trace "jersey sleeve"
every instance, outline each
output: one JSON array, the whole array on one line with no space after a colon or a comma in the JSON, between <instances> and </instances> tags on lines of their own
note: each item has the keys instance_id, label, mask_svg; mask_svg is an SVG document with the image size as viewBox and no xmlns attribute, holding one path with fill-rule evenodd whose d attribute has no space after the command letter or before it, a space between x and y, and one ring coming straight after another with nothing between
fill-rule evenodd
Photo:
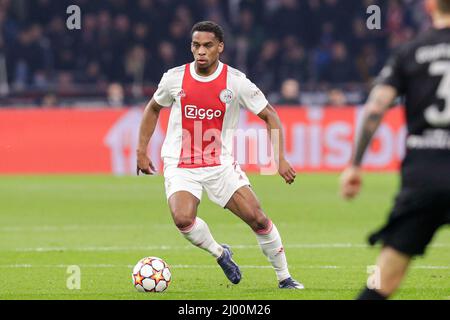
<instances>
[{"instance_id":1,"label":"jersey sleeve","mask_svg":"<svg viewBox=\"0 0 450 320\"><path fill-rule=\"evenodd\" d=\"M174 99L170 92L169 81L169 74L166 72L163 76L153 97L157 104L163 107L171 107L174 101Z\"/></svg>"},{"instance_id":2,"label":"jersey sleeve","mask_svg":"<svg viewBox=\"0 0 450 320\"><path fill-rule=\"evenodd\" d=\"M375 81L375 85L388 85L394 87L398 91L399 95L404 94L405 90L405 76L404 76L402 63L404 60L402 57L400 49L391 56L386 64Z\"/></svg>"},{"instance_id":3,"label":"jersey sleeve","mask_svg":"<svg viewBox=\"0 0 450 320\"><path fill-rule=\"evenodd\" d=\"M256 115L263 111L268 104L268 102L266 98L260 89L253 83L249 79L245 77L242 81L240 88L239 99L239 104L249 110Z\"/></svg>"}]
</instances>

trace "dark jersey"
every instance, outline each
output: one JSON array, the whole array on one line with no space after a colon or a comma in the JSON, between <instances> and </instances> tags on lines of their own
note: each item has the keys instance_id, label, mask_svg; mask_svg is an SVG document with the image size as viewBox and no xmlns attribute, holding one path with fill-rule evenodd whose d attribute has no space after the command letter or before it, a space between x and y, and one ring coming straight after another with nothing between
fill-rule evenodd
<instances>
[{"instance_id":1,"label":"dark jersey","mask_svg":"<svg viewBox=\"0 0 450 320\"><path fill-rule=\"evenodd\" d=\"M402 165L402 185L411 187L450 188L450 28L444 29L433 29L423 34L413 41L399 48L392 56L378 78L377 83L390 85L396 88L401 96L405 97L405 110L408 133L406 140L406 155Z\"/></svg>"}]
</instances>

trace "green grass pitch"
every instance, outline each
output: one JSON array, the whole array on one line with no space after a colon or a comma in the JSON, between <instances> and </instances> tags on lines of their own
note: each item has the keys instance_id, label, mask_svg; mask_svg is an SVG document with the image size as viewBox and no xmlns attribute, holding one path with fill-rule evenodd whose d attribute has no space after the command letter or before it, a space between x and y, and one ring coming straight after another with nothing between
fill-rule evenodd
<instances>
[{"instance_id":1,"label":"green grass pitch","mask_svg":"<svg viewBox=\"0 0 450 320\"><path fill-rule=\"evenodd\" d=\"M0 299L292 299L353 299L367 279L367 266L374 264L379 248L368 248L365 241L367 234L384 223L398 185L398 177L393 174L367 174L363 194L355 201L348 203L339 198L337 190L337 175L329 174L299 175L295 184L287 187L278 176L249 176L266 212L277 225L283 239L292 275L307 286L304 291L283 291L278 289L275 275L259 248L254 235L246 225L233 215L211 203L205 195L198 214L208 223L217 242L230 244L233 248L235 261L242 267L243 279L238 286L230 285L213 258L205 252L190 245L179 233L173 224L166 204L162 177L56 176L0 177ZM441 228L425 257L416 259L401 290L395 295L394 299L450 299L450 228ZM159 256L171 265L173 280L168 290L162 294L138 293L131 284L131 269L137 261L146 256ZM68 265L78 265L81 269L81 290L69 290L66 286Z\"/></svg>"}]
</instances>

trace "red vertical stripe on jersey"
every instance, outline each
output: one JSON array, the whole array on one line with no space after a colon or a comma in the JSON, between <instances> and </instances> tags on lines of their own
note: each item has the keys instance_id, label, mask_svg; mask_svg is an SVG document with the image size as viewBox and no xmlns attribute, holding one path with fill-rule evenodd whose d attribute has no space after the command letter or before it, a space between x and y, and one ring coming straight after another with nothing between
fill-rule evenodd
<instances>
[{"instance_id":1,"label":"red vertical stripe on jersey","mask_svg":"<svg viewBox=\"0 0 450 320\"><path fill-rule=\"evenodd\" d=\"M178 167L183 168L193 168L217 166L220 165L220 158L222 145L221 136L226 108L226 104L220 100L220 93L227 88L227 66L223 64L223 69L217 78L209 82L202 82L193 78L190 72L190 64L187 63L182 85L183 95L181 98L182 118L182 145L180 159Z\"/></svg>"}]
</instances>

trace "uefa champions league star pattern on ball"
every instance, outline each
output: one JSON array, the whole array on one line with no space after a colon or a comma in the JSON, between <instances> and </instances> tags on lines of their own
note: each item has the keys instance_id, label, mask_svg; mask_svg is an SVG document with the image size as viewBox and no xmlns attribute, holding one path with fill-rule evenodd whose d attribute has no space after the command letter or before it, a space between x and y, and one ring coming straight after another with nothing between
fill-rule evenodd
<instances>
[{"instance_id":1,"label":"uefa champions league star pattern on ball","mask_svg":"<svg viewBox=\"0 0 450 320\"><path fill-rule=\"evenodd\" d=\"M155 257L147 257L142 259L137 263L133 269L132 276L133 286L140 292L161 292L165 291L168 287L171 281L171 274L170 269L167 263L163 260L159 258Z\"/></svg>"}]
</instances>

